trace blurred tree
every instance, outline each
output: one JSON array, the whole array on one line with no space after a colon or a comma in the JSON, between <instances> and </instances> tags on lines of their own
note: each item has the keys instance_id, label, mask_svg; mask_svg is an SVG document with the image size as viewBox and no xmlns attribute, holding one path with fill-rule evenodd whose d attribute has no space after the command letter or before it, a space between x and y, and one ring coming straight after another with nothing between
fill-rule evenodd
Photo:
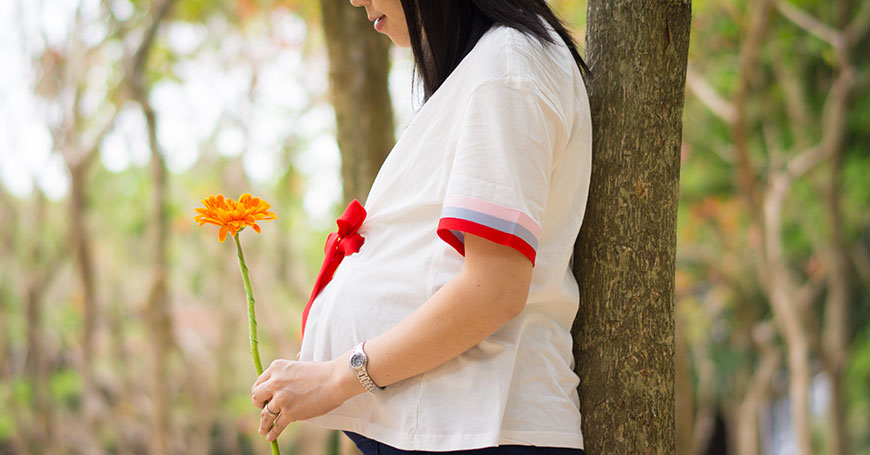
<instances>
[{"instance_id":1,"label":"blurred tree","mask_svg":"<svg viewBox=\"0 0 870 455\"><path fill-rule=\"evenodd\" d=\"M713 86L690 68L688 85L705 104L728 125L733 142L736 190L747 206L753 250L760 253L758 260L752 261L763 293L771 308L776 326L785 341L792 426L800 455L810 455L815 452L812 439L813 429L809 403L814 353L832 382L832 394L828 436L829 453L839 455L848 453L843 417L841 384L848 343L848 279L839 205L838 174L852 92L857 85L854 49L870 28L870 2L864 1L860 9L849 0L837 1L833 27L790 3L776 0L750 2L742 20L745 28L738 58L737 80L729 97L720 96ZM825 163L832 169L819 193L827 195L814 201L823 207L828 240L817 240L803 265L796 261L788 248L788 230L794 223L787 212L788 197L794 197L809 180L810 172ZM813 80L815 70L804 55L790 52L792 34L780 19L785 19L833 48L821 86L804 84L803 80ZM755 453L748 445L757 445L756 415L741 414L736 419L743 453ZM826 289L823 325L817 324L814 304ZM761 360L757 372L769 377L770 371ZM750 391L747 400L753 400L756 394Z\"/></svg>"},{"instance_id":2,"label":"blurred tree","mask_svg":"<svg viewBox=\"0 0 870 455\"><path fill-rule=\"evenodd\" d=\"M691 2L678 0L647 3L588 0L587 7L587 56L592 74L588 82L593 125L593 166L590 193L583 224L574 253L574 272L580 285L580 306L574 328L575 345L585 449L591 455L613 453L643 453L672 454L675 450L674 395L674 330L673 317L674 271L683 97L691 18Z\"/></svg>"},{"instance_id":3,"label":"blurred tree","mask_svg":"<svg viewBox=\"0 0 870 455\"><path fill-rule=\"evenodd\" d=\"M81 350L78 356L78 363L82 384L83 422L87 429L80 436L90 452L98 450L96 438L101 402L98 396L94 370L97 356L95 341L99 328L100 305L97 300L95 265L93 259L92 235L87 226L88 190L89 173L98 155L98 147L102 139L112 126L117 105L107 101L95 115L88 115L82 107L82 99L88 85L89 65L99 54L105 41L90 46L82 37L83 22L81 5L75 11L68 38L63 47L46 46L40 54L33 57L41 71L35 87L36 93L61 113L49 126L54 146L60 153L69 171L70 181L68 241L72 250L80 289L80 300L82 305ZM40 31L45 44L50 42L44 28Z\"/></svg>"},{"instance_id":4,"label":"blurred tree","mask_svg":"<svg viewBox=\"0 0 870 455\"><path fill-rule=\"evenodd\" d=\"M112 40L125 40L130 29L135 27L136 17L127 22L117 20L109 6L103 3L104 19L114 28L114 32L95 44L88 44L83 36L86 22L81 16L81 4L77 9L67 49L46 48L38 58L42 74L37 84L40 95L60 105L64 116L52 126L53 141L59 149L68 167L71 181L70 208L70 244L74 246L77 273L82 291L83 309L81 372L85 424L88 429L80 435L89 443L91 452L98 450L99 425L104 418L103 401L97 394L97 386L93 370L97 355L94 339L99 335L100 308L97 302L97 289L92 236L87 227L86 214L91 169L98 158L101 141L113 126L119 107L132 98L149 106L144 85L145 64L159 26L174 0L155 3L139 42L121 57L126 73L110 91L96 115L89 115L81 100L91 83L89 66ZM165 183L165 166L161 155L155 149L152 154L152 164L157 188L154 193L157 207L155 244L156 262L154 282L148 307L148 320L151 324L155 346L154 390L154 453L169 454L167 433L169 425L165 369L170 323L165 301L166 248ZM152 146L156 144L153 113L149 118ZM38 320L38 311L33 317L34 322Z\"/></svg>"},{"instance_id":5,"label":"blurred tree","mask_svg":"<svg viewBox=\"0 0 870 455\"><path fill-rule=\"evenodd\" d=\"M53 446L54 428L54 415L49 394L48 380L49 374L44 347L45 342L44 325L44 294L59 268L64 251L62 247L53 251L45 251L49 248L46 240L49 236L45 234L47 202L43 192L37 189L33 224L38 230L32 242L30 253L27 258L29 264L22 264L32 273L25 275L26 317L26 357L25 374L32 389L31 400L34 421L32 426L24 437L27 441L26 446L32 453L43 453L58 450Z\"/></svg>"},{"instance_id":6,"label":"blurred tree","mask_svg":"<svg viewBox=\"0 0 870 455\"><path fill-rule=\"evenodd\" d=\"M391 42L388 37L375 33L364 9L354 7L344 1L320 0L322 22L329 59L330 101L335 112L337 140L342 158L341 165L343 197L345 204L354 199L363 203L382 164L395 143L394 118L388 83L390 68L390 58L389 53ZM353 450L347 439L333 433L329 441L329 453L338 452L339 440L342 452Z\"/></svg>"},{"instance_id":7,"label":"blurred tree","mask_svg":"<svg viewBox=\"0 0 870 455\"><path fill-rule=\"evenodd\" d=\"M367 194L381 165L394 145L395 138L392 107L387 81L390 69L389 58L390 39L372 31L365 9L353 7L344 1L321 0L323 24L329 57L329 71L331 102L335 111L338 143L341 151L344 198L346 203L355 198L364 203Z\"/></svg>"},{"instance_id":8,"label":"blurred tree","mask_svg":"<svg viewBox=\"0 0 870 455\"><path fill-rule=\"evenodd\" d=\"M127 78L132 99L138 103L146 120L153 190L153 214L151 218L153 249L153 275L146 308L146 320L151 334L153 409L153 433L151 453L155 455L170 455L171 414L170 409L168 358L174 345L171 314L169 308L169 297L167 288L168 268L167 258L169 235L167 171L163 153L158 141L156 116L149 97L150 87L146 80L146 67L159 26L166 20L176 0L164 0L152 3L149 23L138 48L129 61Z\"/></svg>"}]
</instances>

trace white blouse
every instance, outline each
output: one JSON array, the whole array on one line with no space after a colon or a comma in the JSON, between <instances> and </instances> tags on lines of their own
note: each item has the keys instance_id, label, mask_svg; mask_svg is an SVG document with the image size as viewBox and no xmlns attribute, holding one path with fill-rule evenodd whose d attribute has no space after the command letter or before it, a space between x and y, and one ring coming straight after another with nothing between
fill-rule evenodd
<instances>
[{"instance_id":1,"label":"white blouse","mask_svg":"<svg viewBox=\"0 0 870 455\"><path fill-rule=\"evenodd\" d=\"M578 286L571 270L573 245L581 224L588 193L591 162L591 121L587 93L575 61L560 37L548 26L557 44L542 46L539 41L507 26L492 27L415 115L379 171L365 203L367 217L358 232L366 239L359 252L346 257L312 306L299 358L304 361L332 359L396 325L460 272L463 262L463 232L468 232L517 249L535 264L525 311L482 342L438 368L390 386L378 394L362 393L327 414L309 421L320 426L354 432L404 450L453 451L509 444L582 448L581 421L570 329L578 307Z\"/></svg>"}]
</instances>

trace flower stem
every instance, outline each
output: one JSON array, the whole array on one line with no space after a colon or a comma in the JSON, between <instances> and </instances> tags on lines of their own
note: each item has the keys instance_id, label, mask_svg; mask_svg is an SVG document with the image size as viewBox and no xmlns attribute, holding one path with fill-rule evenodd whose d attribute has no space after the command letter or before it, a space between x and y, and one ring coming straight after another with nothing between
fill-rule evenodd
<instances>
[{"instance_id":1,"label":"flower stem","mask_svg":"<svg viewBox=\"0 0 870 455\"><path fill-rule=\"evenodd\" d=\"M258 377L263 373L263 369L258 346L257 326L255 310L255 301L249 276L248 270L237 233L233 236L237 249L241 272L244 284L245 291L247 298L247 308L249 323L250 350ZM277 440L271 442L271 450L273 455L280 455Z\"/></svg>"}]
</instances>

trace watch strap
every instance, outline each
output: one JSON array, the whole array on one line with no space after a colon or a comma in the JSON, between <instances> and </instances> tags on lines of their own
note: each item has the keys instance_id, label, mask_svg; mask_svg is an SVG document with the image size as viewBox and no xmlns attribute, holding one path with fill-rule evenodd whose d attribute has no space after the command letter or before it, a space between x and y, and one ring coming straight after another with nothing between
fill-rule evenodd
<instances>
[{"instance_id":1,"label":"watch strap","mask_svg":"<svg viewBox=\"0 0 870 455\"><path fill-rule=\"evenodd\" d=\"M354 346L350 356L351 362L351 367L354 371L357 378L366 390L371 393L376 393L385 389L385 387L381 387L376 384L368 374L367 369L368 358L364 350L365 341L364 341ZM362 357L361 365L355 366L354 363L354 358L360 356Z\"/></svg>"}]
</instances>

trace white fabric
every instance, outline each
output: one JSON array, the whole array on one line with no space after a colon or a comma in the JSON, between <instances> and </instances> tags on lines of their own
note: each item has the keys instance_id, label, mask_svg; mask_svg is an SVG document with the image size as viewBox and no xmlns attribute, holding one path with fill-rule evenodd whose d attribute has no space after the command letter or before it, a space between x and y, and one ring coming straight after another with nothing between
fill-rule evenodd
<instances>
[{"instance_id":1,"label":"white fabric","mask_svg":"<svg viewBox=\"0 0 870 455\"><path fill-rule=\"evenodd\" d=\"M461 270L464 257L435 233L443 217L469 212L445 206L445 199L514 217L515 224L491 222L494 232L501 226L525 226L520 231L503 233L536 243L532 280L526 307L520 315L478 345L439 368L387 387L381 394L358 394L330 413L309 421L324 427L352 431L404 450L451 451L510 444L583 448L570 330L578 305L578 287L570 268L572 249L582 221L588 191L591 162L591 122L587 93L578 69L567 47L550 28L557 45L544 47L537 40L508 27L496 26L489 30L411 121L378 173L365 205L368 215L359 232L366 240L358 253L346 257L312 306L301 351L301 360L329 360L343 354L360 341L373 338L404 319ZM462 230L444 230L445 236L461 241ZM473 221L486 226L490 219L484 216Z\"/></svg>"}]
</instances>

